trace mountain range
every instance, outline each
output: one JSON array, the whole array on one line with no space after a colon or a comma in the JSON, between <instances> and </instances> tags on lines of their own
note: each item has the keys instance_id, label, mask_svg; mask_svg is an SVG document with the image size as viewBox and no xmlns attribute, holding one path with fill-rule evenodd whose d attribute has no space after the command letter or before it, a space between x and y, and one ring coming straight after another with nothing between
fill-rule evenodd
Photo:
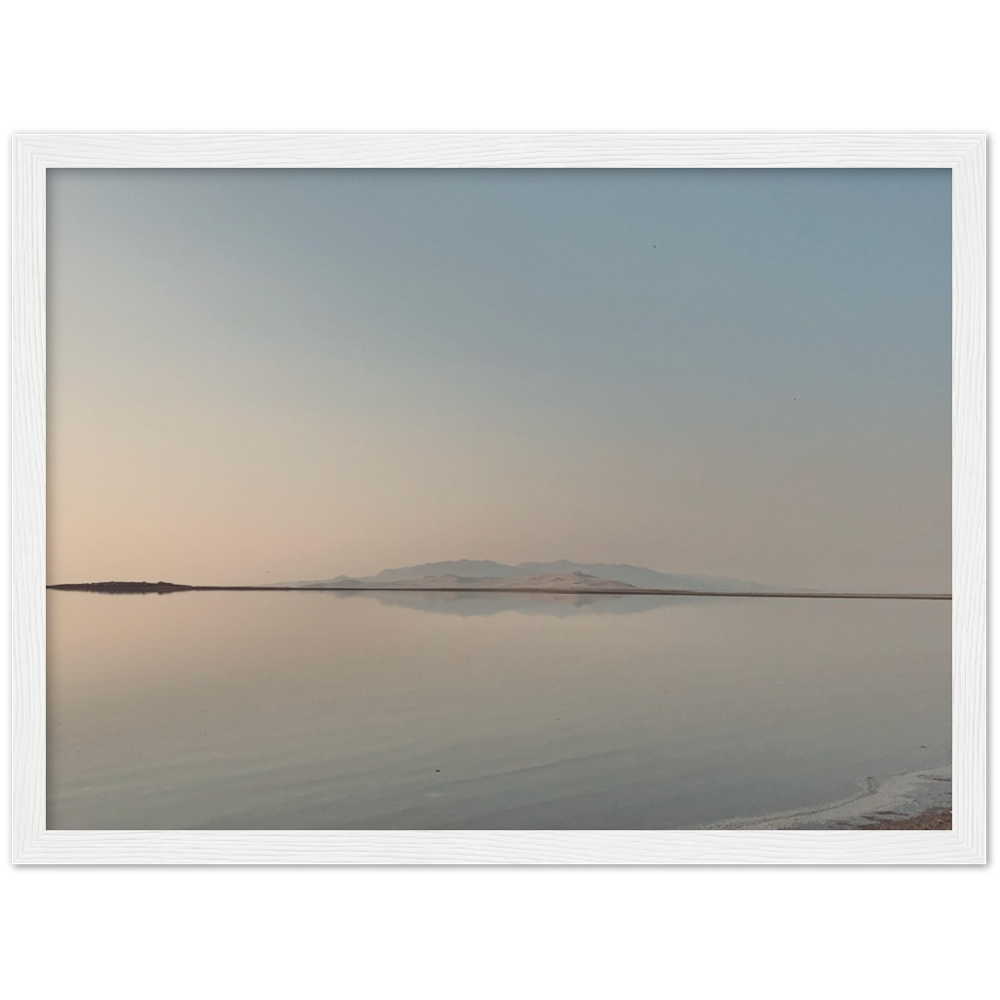
<instances>
[{"instance_id":1,"label":"mountain range","mask_svg":"<svg viewBox=\"0 0 1000 1000\"><path fill-rule=\"evenodd\" d=\"M759 583L729 578L686 574L669 574L626 564L585 564L564 560L549 562L527 562L509 565L489 560L456 560L385 569L373 576L361 577L340 576L330 579L292 582L286 585L305 588L339 587L474 588L479 589L520 588L594 591L638 588L674 590L766 592L772 588Z\"/></svg>"}]
</instances>

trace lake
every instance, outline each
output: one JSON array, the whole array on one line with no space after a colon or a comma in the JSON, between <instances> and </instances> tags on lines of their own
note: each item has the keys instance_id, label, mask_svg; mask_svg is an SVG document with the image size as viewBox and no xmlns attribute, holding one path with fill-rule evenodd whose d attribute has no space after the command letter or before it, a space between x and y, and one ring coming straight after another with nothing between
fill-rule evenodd
<instances>
[{"instance_id":1,"label":"lake","mask_svg":"<svg viewBox=\"0 0 1000 1000\"><path fill-rule=\"evenodd\" d=\"M857 796L867 781L948 765L951 754L951 602L942 601L611 597L274 592L117 595L48 592L47 819L48 829L688 829L821 806Z\"/></svg>"}]
</instances>

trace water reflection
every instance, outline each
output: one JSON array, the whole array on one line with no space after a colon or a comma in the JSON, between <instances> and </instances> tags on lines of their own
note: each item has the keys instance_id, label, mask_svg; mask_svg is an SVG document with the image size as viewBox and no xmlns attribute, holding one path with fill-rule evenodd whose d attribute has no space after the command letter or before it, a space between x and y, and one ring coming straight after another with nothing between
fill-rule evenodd
<instances>
[{"instance_id":1,"label":"water reflection","mask_svg":"<svg viewBox=\"0 0 1000 1000\"><path fill-rule=\"evenodd\" d=\"M276 592L300 594L343 601L356 598L376 601L382 605L431 613L467 616L491 616L507 612L529 615L545 615L565 617L581 614L605 614L628 615L646 612L674 604L699 602L715 599L709 597L603 594L599 593L555 594L507 593L489 591L469 592L358 590L323 590L302 587L300 590ZM167 591L84 591L84 593L113 598L151 598L191 596L191 590L178 590Z\"/></svg>"},{"instance_id":2,"label":"water reflection","mask_svg":"<svg viewBox=\"0 0 1000 1000\"><path fill-rule=\"evenodd\" d=\"M160 599L104 601L92 593L50 592L48 600L47 825L50 829L690 829L738 817L806 809L851 797L866 780L944 765L950 760L950 605L945 602L754 599L292 591L288 592L186 592Z\"/></svg>"},{"instance_id":3,"label":"water reflection","mask_svg":"<svg viewBox=\"0 0 1000 1000\"><path fill-rule=\"evenodd\" d=\"M496 593L393 591L359 591L319 591L321 595L341 600L354 599L375 600L384 605L431 613L467 616L491 616L507 612L514 612L525 615L543 615L566 617L583 614L605 614L628 615L646 612L684 601L707 600L712 598L687 598L646 595L581 594L551 595Z\"/></svg>"}]
</instances>

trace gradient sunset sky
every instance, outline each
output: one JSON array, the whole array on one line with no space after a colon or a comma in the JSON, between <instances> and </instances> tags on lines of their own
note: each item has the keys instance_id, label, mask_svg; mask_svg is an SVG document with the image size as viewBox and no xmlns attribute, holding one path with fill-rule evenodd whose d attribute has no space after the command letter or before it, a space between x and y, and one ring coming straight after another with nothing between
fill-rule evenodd
<instances>
[{"instance_id":1,"label":"gradient sunset sky","mask_svg":"<svg viewBox=\"0 0 1000 1000\"><path fill-rule=\"evenodd\" d=\"M49 583L118 579L243 584L374 573L387 566L459 558L633 563L668 572L722 575L779 585L856 590L950 591L951 407L951 182L948 170L745 170L50 170L48 174Z\"/></svg>"}]
</instances>

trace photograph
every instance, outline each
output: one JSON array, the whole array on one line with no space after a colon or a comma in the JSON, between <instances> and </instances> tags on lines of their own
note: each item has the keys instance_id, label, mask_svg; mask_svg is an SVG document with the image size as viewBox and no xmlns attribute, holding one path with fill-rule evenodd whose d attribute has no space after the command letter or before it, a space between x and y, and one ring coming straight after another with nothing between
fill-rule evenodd
<instances>
[{"instance_id":1,"label":"photograph","mask_svg":"<svg viewBox=\"0 0 1000 1000\"><path fill-rule=\"evenodd\" d=\"M58 168L45 171L46 487L45 828L50 831L665 831L858 831L952 830L952 170L944 167L850 168Z\"/></svg>"}]
</instances>

